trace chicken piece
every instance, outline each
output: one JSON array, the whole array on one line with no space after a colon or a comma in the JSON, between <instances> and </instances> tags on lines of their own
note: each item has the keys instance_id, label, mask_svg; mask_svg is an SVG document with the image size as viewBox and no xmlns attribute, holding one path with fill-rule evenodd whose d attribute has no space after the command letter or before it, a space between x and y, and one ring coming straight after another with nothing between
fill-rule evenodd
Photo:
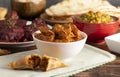
<instances>
[{"instance_id":1,"label":"chicken piece","mask_svg":"<svg viewBox=\"0 0 120 77\"><path fill-rule=\"evenodd\" d=\"M54 31L56 36L55 37L55 42L62 42L63 39L63 42L69 42L73 41L72 37L74 37L74 33L73 35L71 27L69 24L65 24L59 25L61 24L57 24L53 27L53 31Z\"/></svg>"},{"instance_id":2,"label":"chicken piece","mask_svg":"<svg viewBox=\"0 0 120 77\"><path fill-rule=\"evenodd\" d=\"M75 36L74 38L75 40L79 40L84 38L80 33L80 31L75 25L71 23L70 26L71 24L72 31Z\"/></svg>"},{"instance_id":3,"label":"chicken piece","mask_svg":"<svg viewBox=\"0 0 120 77\"><path fill-rule=\"evenodd\" d=\"M43 26L39 27L39 28L41 32L40 34L36 34L35 36L39 39L43 40L44 41L48 41L52 42L54 39L55 35L53 31L51 30L46 26Z\"/></svg>"},{"instance_id":4,"label":"chicken piece","mask_svg":"<svg viewBox=\"0 0 120 77\"><path fill-rule=\"evenodd\" d=\"M80 30L73 24L68 24L71 25L72 31L74 34L78 36L79 34L80 36Z\"/></svg>"},{"instance_id":5,"label":"chicken piece","mask_svg":"<svg viewBox=\"0 0 120 77\"><path fill-rule=\"evenodd\" d=\"M55 24L52 29L50 29L46 26L43 26L39 27L39 28L41 32L41 34L37 35L36 33L36 37L40 39L45 41L56 42L71 42L76 41L82 39L83 39L83 37L80 33L80 30L72 23L69 23L65 24Z\"/></svg>"},{"instance_id":6,"label":"chicken piece","mask_svg":"<svg viewBox=\"0 0 120 77\"><path fill-rule=\"evenodd\" d=\"M50 29L47 33L36 33L35 36L36 37L41 40L46 41L48 41L53 42L54 40L55 35L54 32L53 33Z\"/></svg>"},{"instance_id":7,"label":"chicken piece","mask_svg":"<svg viewBox=\"0 0 120 77\"><path fill-rule=\"evenodd\" d=\"M47 36L43 34L38 34L34 37L36 37L41 40L46 41L53 42L54 41L54 37L55 37L54 33L49 33L48 32L49 36Z\"/></svg>"},{"instance_id":8,"label":"chicken piece","mask_svg":"<svg viewBox=\"0 0 120 77\"><path fill-rule=\"evenodd\" d=\"M50 30L48 26L40 26L39 29L41 32L42 33L46 33Z\"/></svg>"},{"instance_id":9,"label":"chicken piece","mask_svg":"<svg viewBox=\"0 0 120 77\"><path fill-rule=\"evenodd\" d=\"M66 64L60 60L56 58L48 56L47 57L46 55L42 57L42 60L39 66L39 67L42 71L46 71L58 68L66 67L68 65Z\"/></svg>"},{"instance_id":10,"label":"chicken piece","mask_svg":"<svg viewBox=\"0 0 120 77\"><path fill-rule=\"evenodd\" d=\"M69 34L64 30L62 31L61 31L57 33L56 32L55 42L69 42L74 41L70 36L70 34Z\"/></svg>"},{"instance_id":11,"label":"chicken piece","mask_svg":"<svg viewBox=\"0 0 120 77\"><path fill-rule=\"evenodd\" d=\"M64 24L64 29L67 34L67 36L71 38L76 36L74 34L72 31L73 31L72 26L74 24L70 23L66 23L68 24Z\"/></svg>"},{"instance_id":12,"label":"chicken piece","mask_svg":"<svg viewBox=\"0 0 120 77\"><path fill-rule=\"evenodd\" d=\"M16 70L30 69L34 69L37 68L41 61L41 56L37 54L30 54L32 55L28 55L24 57L12 62L8 64L9 67Z\"/></svg>"},{"instance_id":13,"label":"chicken piece","mask_svg":"<svg viewBox=\"0 0 120 77\"><path fill-rule=\"evenodd\" d=\"M64 28L61 24L55 24L52 29L52 30L55 34L55 39L63 39L67 36L63 36L66 35L64 31L63 32Z\"/></svg>"},{"instance_id":14,"label":"chicken piece","mask_svg":"<svg viewBox=\"0 0 120 77\"><path fill-rule=\"evenodd\" d=\"M59 24L55 24L52 29L52 31L54 31L56 33L62 31L64 29L63 25Z\"/></svg>"}]
</instances>

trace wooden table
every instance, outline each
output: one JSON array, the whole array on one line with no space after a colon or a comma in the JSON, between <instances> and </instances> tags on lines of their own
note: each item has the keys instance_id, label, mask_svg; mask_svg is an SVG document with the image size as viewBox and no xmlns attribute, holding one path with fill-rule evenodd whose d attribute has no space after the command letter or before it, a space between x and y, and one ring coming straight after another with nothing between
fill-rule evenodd
<instances>
[{"instance_id":1,"label":"wooden table","mask_svg":"<svg viewBox=\"0 0 120 77\"><path fill-rule=\"evenodd\" d=\"M83 72L77 74L72 77L120 77L120 54L113 53L111 52L113 54L117 56L117 59L114 61L106 64L93 69ZM101 49L105 50L110 51L106 45L107 44L100 45L90 44Z\"/></svg>"},{"instance_id":2,"label":"wooden table","mask_svg":"<svg viewBox=\"0 0 120 77\"><path fill-rule=\"evenodd\" d=\"M83 72L76 74L70 77L120 77L120 55L118 54L112 53L115 54L117 57L118 58L114 61L106 64L93 69ZM23 51L35 49L37 48L34 46L30 46L32 47L29 47L25 48L27 47L19 48L12 48L4 47L4 49L5 49L11 50L12 53ZM0 6L4 6L9 8L10 11L10 5L9 0L0 0ZM89 44L99 48L101 48L101 49L109 51L108 46L107 48L106 44L99 45L95 44Z\"/></svg>"}]
</instances>

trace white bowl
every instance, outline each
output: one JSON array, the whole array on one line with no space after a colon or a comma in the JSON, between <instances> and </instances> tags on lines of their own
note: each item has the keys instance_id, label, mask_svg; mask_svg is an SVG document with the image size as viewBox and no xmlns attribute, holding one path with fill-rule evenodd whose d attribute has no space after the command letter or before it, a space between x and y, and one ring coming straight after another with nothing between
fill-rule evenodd
<instances>
[{"instance_id":1,"label":"white bowl","mask_svg":"<svg viewBox=\"0 0 120 77\"><path fill-rule=\"evenodd\" d=\"M67 59L72 57L78 54L79 52L80 54L80 52L84 46L86 42L87 36L87 34L83 32L80 33L84 36L84 39L78 41L72 42L62 43L52 42L44 41L40 40L35 37L34 36L35 33L39 32L37 31L34 33L33 32L33 37L35 44L39 51L40 50L43 54L47 54L46 55L58 58L63 59Z\"/></svg>"},{"instance_id":2,"label":"white bowl","mask_svg":"<svg viewBox=\"0 0 120 77\"><path fill-rule=\"evenodd\" d=\"M116 33L118 34L115 34L105 37L105 40L108 47L112 52L115 52L120 54L120 33Z\"/></svg>"}]
</instances>

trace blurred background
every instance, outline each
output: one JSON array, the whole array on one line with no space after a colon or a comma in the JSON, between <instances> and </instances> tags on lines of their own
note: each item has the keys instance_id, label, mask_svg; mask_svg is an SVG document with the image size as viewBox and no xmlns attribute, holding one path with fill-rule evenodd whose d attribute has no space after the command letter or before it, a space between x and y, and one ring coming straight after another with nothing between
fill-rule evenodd
<instances>
[{"instance_id":1,"label":"blurred background","mask_svg":"<svg viewBox=\"0 0 120 77\"><path fill-rule=\"evenodd\" d=\"M10 0L0 0L0 6L6 7L10 9L11 9L10 6ZM47 0L47 4L46 8L53 4L57 3L58 2L62 0ZM120 0L108 0L110 3L116 6L120 6ZM4 5L5 4L7 5Z\"/></svg>"},{"instance_id":2,"label":"blurred background","mask_svg":"<svg viewBox=\"0 0 120 77\"><path fill-rule=\"evenodd\" d=\"M120 6L120 0L108 0L110 3L116 6Z\"/></svg>"},{"instance_id":3,"label":"blurred background","mask_svg":"<svg viewBox=\"0 0 120 77\"><path fill-rule=\"evenodd\" d=\"M9 12L11 8L10 4L10 0L0 0L0 7L5 7L9 8ZM53 4L57 3L58 2L62 0L46 0L47 2L46 8ZM6 5L5 6L5 4L6 4Z\"/></svg>"}]
</instances>

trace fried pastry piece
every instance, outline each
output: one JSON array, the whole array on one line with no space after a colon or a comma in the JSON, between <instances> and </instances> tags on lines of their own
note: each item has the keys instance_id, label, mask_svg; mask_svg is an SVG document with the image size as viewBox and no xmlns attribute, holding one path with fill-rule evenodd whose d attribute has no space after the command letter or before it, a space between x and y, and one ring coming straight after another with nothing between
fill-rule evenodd
<instances>
[{"instance_id":1,"label":"fried pastry piece","mask_svg":"<svg viewBox=\"0 0 120 77\"><path fill-rule=\"evenodd\" d=\"M8 50L4 49L0 49L0 57L2 55L6 55L12 53Z\"/></svg>"},{"instance_id":2,"label":"fried pastry piece","mask_svg":"<svg viewBox=\"0 0 120 77\"><path fill-rule=\"evenodd\" d=\"M50 30L48 26L40 26L39 29L41 32L42 33L46 33Z\"/></svg>"},{"instance_id":3,"label":"fried pastry piece","mask_svg":"<svg viewBox=\"0 0 120 77\"><path fill-rule=\"evenodd\" d=\"M84 38L81 34L79 29L72 23L68 23L64 24L56 24L51 28L53 29L49 29L49 27L45 26L40 26L39 28L41 32L42 33L37 34L36 32L35 38L36 37L41 40L45 41L56 42L71 42L83 39Z\"/></svg>"},{"instance_id":4,"label":"fried pastry piece","mask_svg":"<svg viewBox=\"0 0 120 77\"><path fill-rule=\"evenodd\" d=\"M59 32L65 28L60 24L55 24L52 29L55 33Z\"/></svg>"},{"instance_id":5,"label":"fried pastry piece","mask_svg":"<svg viewBox=\"0 0 120 77\"><path fill-rule=\"evenodd\" d=\"M79 40L84 38L80 33L80 31L75 25L71 23L72 24L68 24L71 25L72 31L75 36L74 37L75 40Z\"/></svg>"},{"instance_id":6,"label":"fried pastry piece","mask_svg":"<svg viewBox=\"0 0 120 77\"><path fill-rule=\"evenodd\" d=\"M77 40L82 39L82 35L80 35L80 30L72 23L69 23L65 24L61 24L63 25L57 24L53 27L53 31L55 32L55 42L63 42L61 41L66 42L71 42Z\"/></svg>"},{"instance_id":7,"label":"fried pastry piece","mask_svg":"<svg viewBox=\"0 0 120 77\"><path fill-rule=\"evenodd\" d=\"M64 27L60 24L55 24L52 29L55 34L55 39L65 39L66 37L66 32L64 32Z\"/></svg>"},{"instance_id":8,"label":"fried pastry piece","mask_svg":"<svg viewBox=\"0 0 120 77\"><path fill-rule=\"evenodd\" d=\"M44 41L48 41L52 42L54 39L55 35L53 31L51 30L46 26L43 26L39 27L39 28L41 32L41 34L36 34L35 36L40 39Z\"/></svg>"},{"instance_id":9,"label":"fried pastry piece","mask_svg":"<svg viewBox=\"0 0 120 77\"><path fill-rule=\"evenodd\" d=\"M69 40L70 38L70 37L74 36L71 32L71 27L66 24L62 25L60 24L56 24L54 25L52 31L53 29L53 33L54 31L56 36L55 35L55 39L60 40Z\"/></svg>"},{"instance_id":10,"label":"fried pastry piece","mask_svg":"<svg viewBox=\"0 0 120 77\"><path fill-rule=\"evenodd\" d=\"M57 68L61 68L67 66L67 64L66 64L60 60L56 58L47 56L46 55L42 57L42 60L39 66L40 70L45 71L51 70Z\"/></svg>"},{"instance_id":11,"label":"fried pastry piece","mask_svg":"<svg viewBox=\"0 0 120 77\"><path fill-rule=\"evenodd\" d=\"M51 36L46 36L43 34L39 34L35 36L41 40L46 41L53 42L54 38L54 34L49 35ZM50 34L50 33L49 32L49 34Z\"/></svg>"},{"instance_id":12,"label":"fried pastry piece","mask_svg":"<svg viewBox=\"0 0 120 77\"><path fill-rule=\"evenodd\" d=\"M30 54L32 55L28 55L22 58L21 58L16 61L12 62L9 64L7 65L11 68L17 70L30 69L35 69L37 66L38 68L38 66L41 61L41 56L37 54Z\"/></svg>"},{"instance_id":13,"label":"fried pastry piece","mask_svg":"<svg viewBox=\"0 0 120 77\"><path fill-rule=\"evenodd\" d=\"M65 24L64 25L64 30L69 38L71 38L75 37L75 34L73 32L73 28L71 27L75 24L69 23Z\"/></svg>"}]
</instances>

